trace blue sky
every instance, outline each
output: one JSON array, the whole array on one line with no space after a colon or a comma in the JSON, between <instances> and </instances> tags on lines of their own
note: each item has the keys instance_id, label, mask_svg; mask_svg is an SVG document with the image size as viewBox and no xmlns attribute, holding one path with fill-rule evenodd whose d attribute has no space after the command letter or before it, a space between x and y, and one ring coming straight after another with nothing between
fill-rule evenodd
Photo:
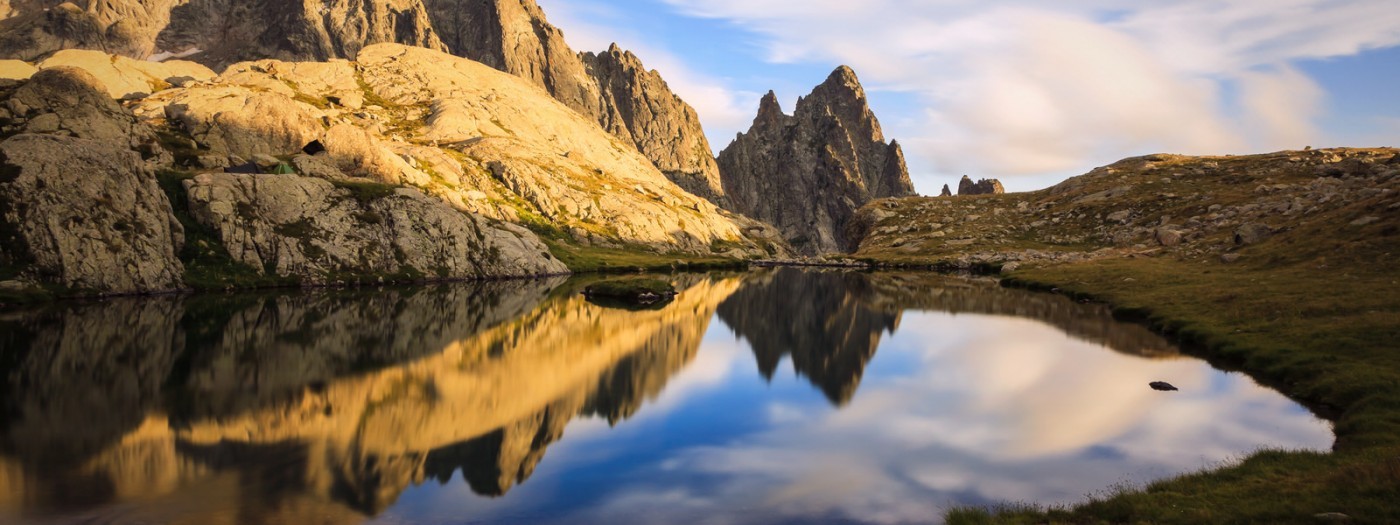
<instances>
[{"instance_id":1,"label":"blue sky","mask_svg":"<svg viewBox=\"0 0 1400 525\"><path fill-rule=\"evenodd\" d=\"M888 137L903 143L917 190L929 194L964 175L999 178L1012 191L1038 189L1122 158L1149 153L1232 154L1331 146L1400 146L1400 10L1389 0L1185 0L1166 2L1109 0L537 0L577 51L600 51L613 41L637 54L647 66L659 70L675 92L696 108L716 151L749 126L763 92L775 90L787 111L839 64L851 65L861 78Z\"/></svg>"}]
</instances>

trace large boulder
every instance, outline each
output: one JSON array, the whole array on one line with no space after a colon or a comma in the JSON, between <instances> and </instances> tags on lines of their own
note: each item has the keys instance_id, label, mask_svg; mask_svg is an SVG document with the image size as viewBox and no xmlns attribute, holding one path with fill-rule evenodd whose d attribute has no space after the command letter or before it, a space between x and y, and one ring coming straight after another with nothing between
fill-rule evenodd
<instances>
[{"instance_id":1,"label":"large boulder","mask_svg":"<svg viewBox=\"0 0 1400 525\"><path fill-rule=\"evenodd\" d=\"M522 228L493 223L454 208L415 189L366 182L337 184L323 179L293 175L256 175L209 173L185 181L191 214L198 222L213 229L234 259L267 273L297 278L304 283L325 283L344 278L472 278L538 275L568 273L567 267L553 258L534 234Z\"/></svg>"},{"instance_id":2,"label":"large boulder","mask_svg":"<svg viewBox=\"0 0 1400 525\"><path fill-rule=\"evenodd\" d=\"M65 67L56 67L37 72L29 80L11 92L0 107L0 133L33 133L65 135L94 140L122 143L131 148L144 150L149 155L157 155L156 137L153 131L119 106L107 95L103 83L91 74L81 69Z\"/></svg>"},{"instance_id":3,"label":"large boulder","mask_svg":"<svg viewBox=\"0 0 1400 525\"><path fill-rule=\"evenodd\" d=\"M14 268L23 279L100 294L156 292L181 288L183 268L176 255L184 233L173 215L169 201L158 186L153 172L138 154L119 142L50 135L21 134L0 143L0 238L0 264Z\"/></svg>"}]
</instances>

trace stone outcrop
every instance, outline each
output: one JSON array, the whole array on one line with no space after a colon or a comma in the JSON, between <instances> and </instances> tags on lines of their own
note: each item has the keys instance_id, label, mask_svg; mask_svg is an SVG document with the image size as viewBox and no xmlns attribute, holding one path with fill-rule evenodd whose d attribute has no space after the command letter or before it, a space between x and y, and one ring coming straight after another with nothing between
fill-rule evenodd
<instances>
[{"instance_id":1,"label":"stone outcrop","mask_svg":"<svg viewBox=\"0 0 1400 525\"><path fill-rule=\"evenodd\" d=\"M958 195L977 195L1004 194L1005 191L1001 183L995 179L981 179L974 183L968 176L964 175L959 183Z\"/></svg>"},{"instance_id":2,"label":"stone outcrop","mask_svg":"<svg viewBox=\"0 0 1400 525\"><path fill-rule=\"evenodd\" d=\"M31 285L55 285L97 294L164 291L182 287L182 267L175 254L183 241L183 230L173 215L170 203L156 182L153 165L169 158L154 143L154 133L116 105L96 79L79 69L55 68L39 72L5 96L0 109L0 137L10 136L0 144L0 252L2 272Z\"/></svg>"},{"instance_id":3,"label":"stone outcrop","mask_svg":"<svg viewBox=\"0 0 1400 525\"><path fill-rule=\"evenodd\" d=\"M356 59L362 49L377 43L397 43L447 52L480 62L530 82L642 152L663 173L685 189L718 203L721 198L718 171L694 109L674 95L656 72L645 69L637 57L614 48L600 54L576 54L565 42L563 32L549 23L535 0L330 0L323 2L268 0L37 0L6 3L13 15L0 21L0 57L37 61L66 49L86 49L134 58L149 70L163 67L144 59L177 56L218 69L243 61L274 59L285 61L323 61L335 58ZM133 83L108 83L122 95L154 92L135 78ZM146 75L160 81L182 76L205 79L198 75L157 74Z\"/></svg>"},{"instance_id":4,"label":"stone outcrop","mask_svg":"<svg viewBox=\"0 0 1400 525\"><path fill-rule=\"evenodd\" d=\"M279 276L296 276L301 283L326 283L343 274L377 274L408 278L473 278L557 274L569 272L562 263L548 256L548 249L529 230L509 224L493 224L474 215L464 213L413 188L385 189L378 196L337 187L328 180L294 175L255 175L221 173L199 175L184 182L189 198L190 214L198 221L214 230L234 260Z\"/></svg>"},{"instance_id":5,"label":"stone outcrop","mask_svg":"<svg viewBox=\"0 0 1400 525\"><path fill-rule=\"evenodd\" d=\"M800 99L792 117L783 113L773 92L764 97L750 131L740 134L718 157L724 190L732 210L775 225L796 250L809 254L854 250L855 246L846 236L846 224L856 209L875 198L913 195L914 191L898 142L886 143L880 125L868 105L865 93L851 68L841 66L807 97Z\"/></svg>"},{"instance_id":6,"label":"stone outcrop","mask_svg":"<svg viewBox=\"0 0 1400 525\"><path fill-rule=\"evenodd\" d=\"M585 53L581 55L588 71L599 83L603 103L599 114L600 124L609 132L632 143L672 180L688 191L721 205L725 202L717 164L698 117L694 109L672 93L666 83L655 70L647 70L636 56L613 45L602 54Z\"/></svg>"},{"instance_id":7,"label":"stone outcrop","mask_svg":"<svg viewBox=\"0 0 1400 525\"><path fill-rule=\"evenodd\" d=\"M1385 243L1397 229L1396 191L1400 191L1400 165L1391 163L1398 151L1393 148L1336 148L1249 155L1192 157L1160 154L1125 159L1039 191L1009 194L1002 199L888 199L860 209L864 235L858 256L916 258L957 268L1001 267L1004 272L1026 267L1125 257L1166 256L1208 264L1255 259L1277 264L1302 262L1312 268L1369 267L1374 261L1355 247Z\"/></svg>"},{"instance_id":8,"label":"stone outcrop","mask_svg":"<svg viewBox=\"0 0 1400 525\"><path fill-rule=\"evenodd\" d=\"M948 185L944 184L940 193L940 197L948 197L953 195Z\"/></svg>"}]
</instances>

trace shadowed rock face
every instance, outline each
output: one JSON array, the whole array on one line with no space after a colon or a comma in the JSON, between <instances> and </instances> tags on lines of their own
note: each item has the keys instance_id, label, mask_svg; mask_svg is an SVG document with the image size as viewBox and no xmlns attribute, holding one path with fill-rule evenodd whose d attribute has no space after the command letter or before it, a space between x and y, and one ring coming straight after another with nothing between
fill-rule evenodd
<instances>
[{"instance_id":1,"label":"shadowed rock face","mask_svg":"<svg viewBox=\"0 0 1400 525\"><path fill-rule=\"evenodd\" d=\"M580 55L590 75L597 79L603 104L598 118L604 129L632 143L674 182L691 192L723 206L725 201L718 167L695 110L674 94L655 70L647 70L633 53L619 49L615 44L601 54L585 53Z\"/></svg>"},{"instance_id":2,"label":"shadowed rock face","mask_svg":"<svg viewBox=\"0 0 1400 525\"><path fill-rule=\"evenodd\" d=\"M914 191L898 142L886 143L879 124L853 71L842 65L806 98L800 99L793 116L784 115L773 92L763 97L757 117L747 133L740 133L718 158L723 186L732 210L776 225L795 249L808 255L851 250L856 247L846 234L846 225L856 209L875 198L913 195Z\"/></svg>"},{"instance_id":3,"label":"shadowed rock face","mask_svg":"<svg viewBox=\"0 0 1400 525\"><path fill-rule=\"evenodd\" d=\"M183 229L175 219L169 200L158 186L152 164L162 161L152 130L121 109L107 94L93 75L73 68L54 68L38 72L31 79L13 90L0 89L0 137L9 137L0 142L0 280L15 279L107 293L129 293L173 290L183 286L183 269L176 255L183 241Z\"/></svg>"}]
</instances>

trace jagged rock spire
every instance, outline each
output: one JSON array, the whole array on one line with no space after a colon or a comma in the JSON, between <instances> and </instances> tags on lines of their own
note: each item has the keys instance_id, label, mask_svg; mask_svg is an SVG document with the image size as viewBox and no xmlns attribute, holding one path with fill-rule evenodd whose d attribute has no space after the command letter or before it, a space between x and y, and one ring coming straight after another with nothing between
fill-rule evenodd
<instances>
[{"instance_id":1,"label":"jagged rock spire","mask_svg":"<svg viewBox=\"0 0 1400 525\"><path fill-rule=\"evenodd\" d=\"M877 118L870 109L865 92L853 70L841 65L807 96L800 98L792 116L783 114L775 93L770 92L762 98L754 124L747 133L742 133L720 154L719 162L724 188L732 210L775 224L798 251L809 254L850 250L844 227L856 208L873 199L914 194L902 150L897 142L886 143Z\"/></svg>"}]
</instances>

